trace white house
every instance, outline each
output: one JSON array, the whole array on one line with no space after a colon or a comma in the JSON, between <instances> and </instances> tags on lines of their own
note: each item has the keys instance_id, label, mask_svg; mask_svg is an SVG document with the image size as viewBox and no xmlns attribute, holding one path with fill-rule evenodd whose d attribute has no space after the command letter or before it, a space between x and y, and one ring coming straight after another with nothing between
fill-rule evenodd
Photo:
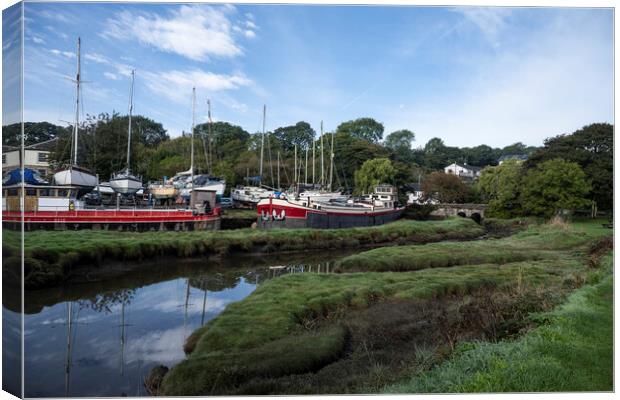
<instances>
[{"instance_id":1,"label":"white house","mask_svg":"<svg viewBox=\"0 0 620 400\"><path fill-rule=\"evenodd\" d=\"M482 167L473 166L465 164L454 163L449 165L444 168L444 172L447 174L453 174L461 178L475 179L479 177L481 173Z\"/></svg>"},{"instance_id":2,"label":"white house","mask_svg":"<svg viewBox=\"0 0 620 400\"><path fill-rule=\"evenodd\" d=\"M55 139L52 140L24 147L24 167L34 170L43 176L47 175L52 171L49 163L50 151L55 145ZM2 151L2 172L5 173L9 171L20 167L20 151L18 147L3 146Z\"/></svg>"}]
</instances>

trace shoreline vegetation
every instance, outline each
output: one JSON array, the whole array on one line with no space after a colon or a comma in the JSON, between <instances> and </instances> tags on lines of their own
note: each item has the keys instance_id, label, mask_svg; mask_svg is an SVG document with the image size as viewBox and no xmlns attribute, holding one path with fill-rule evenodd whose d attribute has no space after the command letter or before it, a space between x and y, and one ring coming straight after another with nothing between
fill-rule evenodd
<instances>
[{"instance_id":1,"label":"shoreline vegetation","mask_svg":"<svg viewBox=\"0 0 620 400\"><path fill-rule=\"evenodd\" d=\"M107 262L139 262L170 256L185 258L207 256L224 257L231 254L273 254L314 250L327 250L348 249L391 244L424 243L452 240L472 240L486 233L485 228L466 218L452 218L438 221L424 221L402 220L376 227L329 230L298 229L276 230L239 229L213 232L205 231L179 232L144 232L140 233L96 231L34 231L25 233L24 257L25 289L36 289L60 284L77 268L99 268ZM20 237L5 230L3 245L4 258L3 275L6 283L19 282L20 260Z\"/></svg>"},{"instance_id":2,"label":"shoreline vegetation","mask_svg":"<svg viewBox=\"0 0 620 400\"><path fill-rule=\"evenodd\" d=\"M337 267L342 273L323 275L309 273L288 275L266 282L244 300L230 305L216 318L192 333L185 344L187 359L173 367L164 377L156 394L165 395L308 394L437 391L479 391L594 390L611 390L606 374L611 372L608 353L599 367L591 356L588 370L602 375L587 385L581 379L568 386L554 380L544 387L539 379L530 389L526 381L520 386L501 386L515 377L514 368L506 368L507 358L518 346L515 341L525 340L527 352L518 360L531 374L549 362L553 370L569 375L570 368L577 370L574 357L556 358L572 345L566 340L576 328L584 340L575 345L581 355L595 342L586 340L586 332L554 315L581 310L584 321L588 322L589 313L608 312L612 299L609 295L609 257L601 264L599 260L613 248L613 239L594 222L577 224L554 223L529 227L509 237L479 241L396 246L369 250L341 259ZM571 306L576 298L590 299L589 295L574 295L564 308L558 308L570 294L585 285L583 293L604 291L593 304L580 300L579 307ZM463 354L485 357L480 376L468 372ZM464 374L470 383L455 388L443 381L451 372ZM608 339L608 317L595 324L598 338ZM548 350L538 361L537 344L548 345ZM606 341L594 354L608 351ZM423 386L417 377L430 373ZM486 346L500 346L484 355ZM602 289L592 287L600 282Z\"/></svg>"}]
</instances>

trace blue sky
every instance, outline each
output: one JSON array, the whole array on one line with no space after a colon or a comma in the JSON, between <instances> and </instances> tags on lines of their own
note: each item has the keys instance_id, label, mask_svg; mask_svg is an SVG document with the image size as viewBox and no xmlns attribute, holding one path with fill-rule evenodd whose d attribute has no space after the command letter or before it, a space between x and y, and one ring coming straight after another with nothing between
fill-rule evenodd
<instances>
[{"instance_id":1,"label":"blue sky","mask_svg":"<svg viewBox=\"0 0 620 400\"><path fill-rule=\"evenodd\" d=\"M67 76L74 76L76 39L81 35L84 85L84 113L127 112L130 69L136 69L135 112L162 122L172 137L191 127L191 87L197 86L197 122L206 122L206 99L211 98L214 119L239 124L251 133L260 130L262 105L267 103L267 130L305 120L317 130L322 119L327 130L332 130L342 121L369 116L385 124L386 134L397 129L409 129L417 133L416 147L437 135L449 145L471 146L483 143L500 147L518 141L539 146L546 137L573 131L590 122L613 122L613 12L609 9L333 6L133 4L93 3L25 3L25 120L32 121L46 120L56 123L72 120L74 90Z\"/></svg>"}]
</instances>

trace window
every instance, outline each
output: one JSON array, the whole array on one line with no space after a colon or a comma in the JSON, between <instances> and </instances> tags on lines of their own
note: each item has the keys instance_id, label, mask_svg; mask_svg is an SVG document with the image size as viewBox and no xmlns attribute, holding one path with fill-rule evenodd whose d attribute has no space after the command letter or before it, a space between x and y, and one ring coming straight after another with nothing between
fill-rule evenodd
<instances>
[{"instance_id":1,"label":"window","mask_svg":"<svg viewBox=\"0 0 620 400\"><path fill-rule=\"evenodd\" d=\"M41 163L45 163L47 162L49 158L49 154L46 152L39 152L38 155L38 162Z\"/></svg>"},{"instance_id":2,"label":"window","mask_svg":"<svg viewBox=\"0 0 620 400\"><path fill-rule=\"evenodd\" d=\"M64 189L59 189L58 192L58 197L67 197L68 193L68 190Z\"/></svg>"},{"instance_id":3,"label":"window","mask_svg":"<svg viewBox=\"0 0 620 400\"><path fill-rule=\"evenodd\" d=\"M36 196L36 191L38 191L34 188L26 188L26 195L29 196Z\"/></svg>"},{"instance_id":4,"label":"window","mask_svg":"<svg viewBox=\"0 0 620 400\"><path fill-rule=\"evenodd\" d=\"M50 195L50 189L39 189L39 197L49 197Z\"/></svg>"},{"instance_id":5,"label":"window","mask_svg":"<svg viewBox=\"0 0 620 400\"><path fill-rule=\"evenodd\" d=\"M6 164L7 163L6 158L6 154L2 154L2 164Z\"/></svg>"},{"instance_id":6,"label":"window","mask_svg":"<svg viewBox=\"0 0 620 400\"><path fill-rule=\"evenodd\" d=\"M13 189L8 189L8 196L17 196L18 194L18 189L16 188L11 188Z\"/></svg>"}]
</instances>

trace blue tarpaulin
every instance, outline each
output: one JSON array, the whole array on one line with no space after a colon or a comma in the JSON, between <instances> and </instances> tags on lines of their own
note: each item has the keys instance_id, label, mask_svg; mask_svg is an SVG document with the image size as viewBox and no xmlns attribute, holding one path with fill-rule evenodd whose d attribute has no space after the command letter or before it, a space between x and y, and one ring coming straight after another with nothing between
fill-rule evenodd
<instances>
[{"instance_id":1,"label":"blue tarpaulin","mask_svg":"<svg viewBox=\"0 0 620 400\"><path fill-rule=\"evenodd\" d=\"M24 184L41 185L49 185L49 183L39 176L38 172L31 169L27 168L24 171ZM3 185L7 186L21 183L21 178L20 169L15 169L8 172L5 176L3 180Z\"/></svg>"}]
</instances>

